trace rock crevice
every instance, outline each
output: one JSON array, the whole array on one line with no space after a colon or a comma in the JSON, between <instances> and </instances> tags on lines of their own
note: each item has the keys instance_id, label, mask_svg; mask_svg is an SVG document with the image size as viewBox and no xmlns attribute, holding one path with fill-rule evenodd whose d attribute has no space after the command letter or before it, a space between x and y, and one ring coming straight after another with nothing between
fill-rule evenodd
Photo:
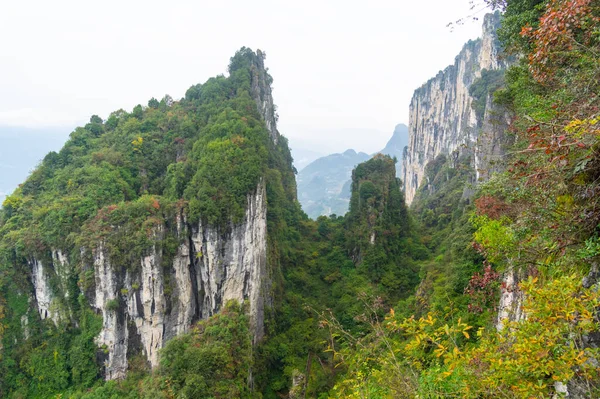
<instances>
[{"instance_id":1,"label":"rock crevice","mask_svg":"<svg viewBox=\"0 0 600 399\"><path fill-rule=\"evenodd\" d=\"M179 243L172 259L166 260L160 245L153 245L135 266L115 265L103 241L91 252L91 265L82 264L81 270L93 270L94 284L87 292L91 305L102 317L102 328L95 341L104 360L104 374L106 379L125 378L133 343L138 342L150 366L155 368L159 363L159 351L169 339L189 331L194 323L214 315L230 300L247 301L254 342L260 341L263 336L265 289L267 285L267 209L265 183L261 180L254 192L248 195L246 212L243 222L220 228L199 223L196 227L189 224L182 213L178 213L174 221L176 237ZM38 313L42 319L51 318L57 325L61 319L52 304L58 299L50 282L54 278L59 281L70 272L66 255L60 251L52 251L53 265L47 266L37 259L31 259L32 280ZM153 229L153 240L158 244L168 233L164 225Z\"/></svg>"}]
</instances>

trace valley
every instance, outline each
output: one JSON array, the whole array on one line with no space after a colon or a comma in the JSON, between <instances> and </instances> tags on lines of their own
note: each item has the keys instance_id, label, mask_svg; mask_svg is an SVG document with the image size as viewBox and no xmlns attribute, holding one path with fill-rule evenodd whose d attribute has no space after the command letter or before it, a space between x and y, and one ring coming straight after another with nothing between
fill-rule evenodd
<instances>
[{"instance_id":1,"label":"valley","mask_svg":"<svg viewBox=\"0 0 600 399\"><path fill-rule=\"evenodd\" d=\"M229 60L227 72L190 86L181 99L151 97L127 111L120 108L103 118L97 115L73 130L65 144L47 152L28 177L3 199L0 220L0 396L10 398L267 398L595 398L600 394L600 302L598 260L600 256L600 86L600 6L592 0L509 0L484 2L492 11L481 18L481 37L465 43L453 63L415 89L410 104L408 125L397 124L385 148L370 154L355 148L325 156L323 148L299 149L297 162L279 120L274 82L264 50L241 47Z\"/></svg>"}]
</instances>

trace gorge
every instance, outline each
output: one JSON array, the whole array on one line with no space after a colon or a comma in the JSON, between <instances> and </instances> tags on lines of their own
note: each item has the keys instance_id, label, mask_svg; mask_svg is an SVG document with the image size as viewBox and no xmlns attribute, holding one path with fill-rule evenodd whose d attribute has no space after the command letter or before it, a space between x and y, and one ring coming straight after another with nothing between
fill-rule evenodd
<instances>
[{"instance_id":1,"label":"gorge","mask_svg":"<svg viewBox=\"0 0 600 399\"><path fill-rule=\"evenodd\" d=\"M49 153L21 186L5 198L0 213L0 396L14 398L400 398L521 398L596 397L600 389L598 258L600 254L600 185L598 63L600 7L591 1L533 1L511 0L490 5L501 10L484 16L482 38L467 43L451 65L416 90L411 101L409 126L399 125L386 150L372 155L350 151L318 160L297 178L287 140L281 133L264 52L243 47L230 59L228 73L191 86L179 101L168 96L110 114L105 120L94 114L85 125L74 130L62 150ZM299 202L308 183L323 180L325 191L344 201L340 212L302 209ZM400 145L405 127L408 131L408 146ZM569 30L552 24L569 20ZM335 164L326 175L322 168L330 161Z\"/></svg>"}]
</instances>

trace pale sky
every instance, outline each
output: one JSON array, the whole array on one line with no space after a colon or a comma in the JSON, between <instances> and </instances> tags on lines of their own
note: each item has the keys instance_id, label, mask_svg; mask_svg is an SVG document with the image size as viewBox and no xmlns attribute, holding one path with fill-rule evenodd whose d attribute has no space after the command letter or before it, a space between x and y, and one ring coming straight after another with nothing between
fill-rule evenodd
<instances>
[{"instance_id":1,"label":"pale sky","mask_svg":"<svg viewBox=\"0 0 600 399\"><path fill-rule=\"evenodd\" d=\"M279 129L294 144L326 153L352 148L370 153L382 149L397 123L408 123L408 107L413 91L452 62L464 43L479 36L484 12L476 13L480 21L467 23L452 32L446 27L447 23L472 14L468 0L370 1L337 0L303 1L262 0L240 1L160 1L105 0L101 1L63 0L18 1L0 0L0 125L36 127L63 126L67 129L86 122L93 113L104 118L121 107L129 111L138 103L145 105L151 97L162 98L166 93L179 100L191 85L225 72L230 58L239 47L259 48L267 53L266 63L274 80L274 99L280 116Z\"/></svg>"}]
</instances>

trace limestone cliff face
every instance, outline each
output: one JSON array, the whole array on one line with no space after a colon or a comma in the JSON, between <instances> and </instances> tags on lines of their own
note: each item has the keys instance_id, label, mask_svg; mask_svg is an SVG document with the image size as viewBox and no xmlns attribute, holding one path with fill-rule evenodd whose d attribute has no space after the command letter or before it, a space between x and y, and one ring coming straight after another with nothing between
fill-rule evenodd
<instances>
[{"instance_id":1,"label":"limestone cliff face","mask_svg":"<svg viewBox=\"0 0 600 399\"><path fill-rule=\"evenodd\" d=\"M410 105L409 116L409 143L403 161L405 195L407 203L411 203L425 175L425 165L441 154L449 155L453 152L465 148L475 150L482 124L472 106L473 99L469 92L469 88L476 79L480 77L482 69L495 70L505 66L498 59L499 48L495 32L499 22L500 14L489 14L484 17L483 33L481 38L466 44L456 58L454 63L415 91ZM485 158L483 153L487 153L487 148L481 148L478 160ZM474 168L483 169L476 159Z\"/></svg>"},{"instance_id":2,"label":"limestone cliff face","mask_svg":"<svg viewBox=\"0 0 600 399\"><path fill-rule=\"evenodd\" d=\"M264 306L263 285L266 281L267 244L266 192L265 185L261 182L258 186L255 194L249 196L245 219L241 224L233 226L231 230L224 233L210 226L205 227L201 225L193 233L191 237L192 245L192 255L199 259L196 273L199 277L202 294L200 306L202 317L207 317L215 313L229 300L249 301L251 326L254 334L254 342L259 341L263 337Z\"/></svg>"},{"instance_id":3,"label":"limestone cliff face","mask_svg":"<svg viewBox=\"0 0 600 399\"><path fill-rule=\"evenodd\" d=\"M68 299L68 280L72 271L68 263L66 255L60 250L51 250L51 261L45 264L45 261L32 257L29 262L31 269L31 280L34 291L34 295L38 313L41 319L51 319L56 326L62 320L68 320L71 315L69 309L58 305L61 299ZM64 292L64 298L58 298L54 291ZM57 288L52 288L54 284Z\"/></svg>"},{"instance_id":4,"label":"limestone cliff face","mask_svg":"<svg viewBox=\"0 0 600 399\"><path fill-rule=\"evenodd\" d=\"M509 138L505 132L510 123L511 118L511 114L503 107L493 103L493 95L487 94L485 110L482 123L477 135L476 142L473 149L473 163L476 181L487 180L492 173L502 171L504 167L503 163L505 151Z\"/></svg>"},{"instance_id":5,"label":"limestone cliff face","mask_svg":"<svg viewBox=\"0 0 600 399\"><path fill-rule=\"evenodd\" d=\"M127 369L127 356L130 351L130 341L138 341L152 368L158 365L158 352L169 339L188 331L195 321L207 318L219 311L228 300L248 301L255 342L262 338L263 332L267 247L265 186L261 181L255 193L248 195L248 207L243 222L228 227L225 231L209 226L194 226L186 224L183 215L178 215L176 221L180 244L169 268L163 267L162 252L155 247L140 260L140 264L133 271L115 267L107 256L101 242L94 252L95 294L94 307L102 313L104 324L97 341L98 345L108 351L106 362L106 379L123 378ZM162 227L153 231L157 239L165 233Z\"/></svg>"},{"instance_id":6,"label":"limestone cliff face","mask_svg":"<svg viewBox=\"0 0 600 399\"><path fill-rule=\"evenodd\" d=\"M94 270L94 287L87 293L90 304L102 315L103 326L95 342L105 355L104 363L106 379L125 378L130 354L141 351L153 368L158 365L158 352L169 339L188 331L196 321L207 318L219 311L228 300L248 301L254 341L258 342L263 336L264 311L267 281L267 210L265 185L261 180L254 193L248 194L246 215L240 224L232 224L223 230L212 226L186 224L184 214L178 214L175 221L179 245L175 255L166 268L161 249L155 246L139 260L139 264L128 267L117 266L110 258L102 241L92 251L92 263L82 265L82 270ZM58 292L67 292L53 287L49 281L60 277L60 270L67 265L66 258L60 251L56 251L52 266L47 267L35 259L31 261L32 273L37 310L42 319L50 318L57 324L60 319L56 304ZM153 234L157 241L167 234L165 225L154 229Z\"/></svg>"},{"instance_id":7,"label":"limestone cliff face","mask_svg":"<svg viewBox=\"0 0 600 399\"><path fill-rule=\"evenodd\" d=\"M506 321L512 322L521 320L525 318L523 311L524 294L520 289L519 284L523 277L518 271L511 267L504 274L502 278L502 286L496 324L496 328L498 331L502 330Z\"/></svg>"},{"instance_id":8,"label":"limestone cliff face","mask_svg":"<svg viewBox=\"0 0 600 399\"><path fill-rule=\"evenodd\" d=\"M39 315L41 319L51 318L55 323L58 321L57 316L50 308L54 296L50 287L49 281L50 277L48 270L45 269L43 263L36 259L29 262L32 272L31 276Z\"/></svg>"},{"instance_id":9,"label":"limestone cliff face","mask_svg":"<svg viewBox=\"0 0 600 399\"><path fill-rule=\"evenodd\" d=\"M277 129L277 118L276 108L273 101L271 83L271 78L264 66L265 55L261 50L257 50L257 59L252 68L251 88L253 97L256 102L259 112L263 118L266 126L270 133L271 137L276 145L280 135Z\"/></svg>"},{"instance_id":10,"label":"limestone cliff face","mask_svg":"<svg viewBox=\"0 0 600 399\"><path fill-rule=\"evenodd\" d=\"M153 227L149 233L151 242L157 243L145 251L142 256L131 264L125 264L122 259L112 259L106 242L100 240L89 247L68 251L52 250L50 256L30 256L31 310L36 311L41 319L50 319L55 323L75 323L64 293L73 292L73 277L79 278L79 293L84 294L89 304L102 318L102 328L95 340L106 380L126 377L129 359L132 355L143 354L151 367L157 367L159 360L159 350L172 338L189 331L196 322L209 317L220 311L229 300L247 301L254 344L264 336L264 310L270 303L270 284L267 261L267 198L266 181L263 176L252 191L247 194L245 215L240 222L217 226L189 222L183 210ZM270 87L271 79L263 66L264 55L260 52L251 67L251 93L274 143L280 139L276 124L275 108ZM160 243L167 238L177 246L167 254ZM23 331L27 331L25 318ZM110 226L116 231L120 226Z\"/></svg>"}]
</instances>

